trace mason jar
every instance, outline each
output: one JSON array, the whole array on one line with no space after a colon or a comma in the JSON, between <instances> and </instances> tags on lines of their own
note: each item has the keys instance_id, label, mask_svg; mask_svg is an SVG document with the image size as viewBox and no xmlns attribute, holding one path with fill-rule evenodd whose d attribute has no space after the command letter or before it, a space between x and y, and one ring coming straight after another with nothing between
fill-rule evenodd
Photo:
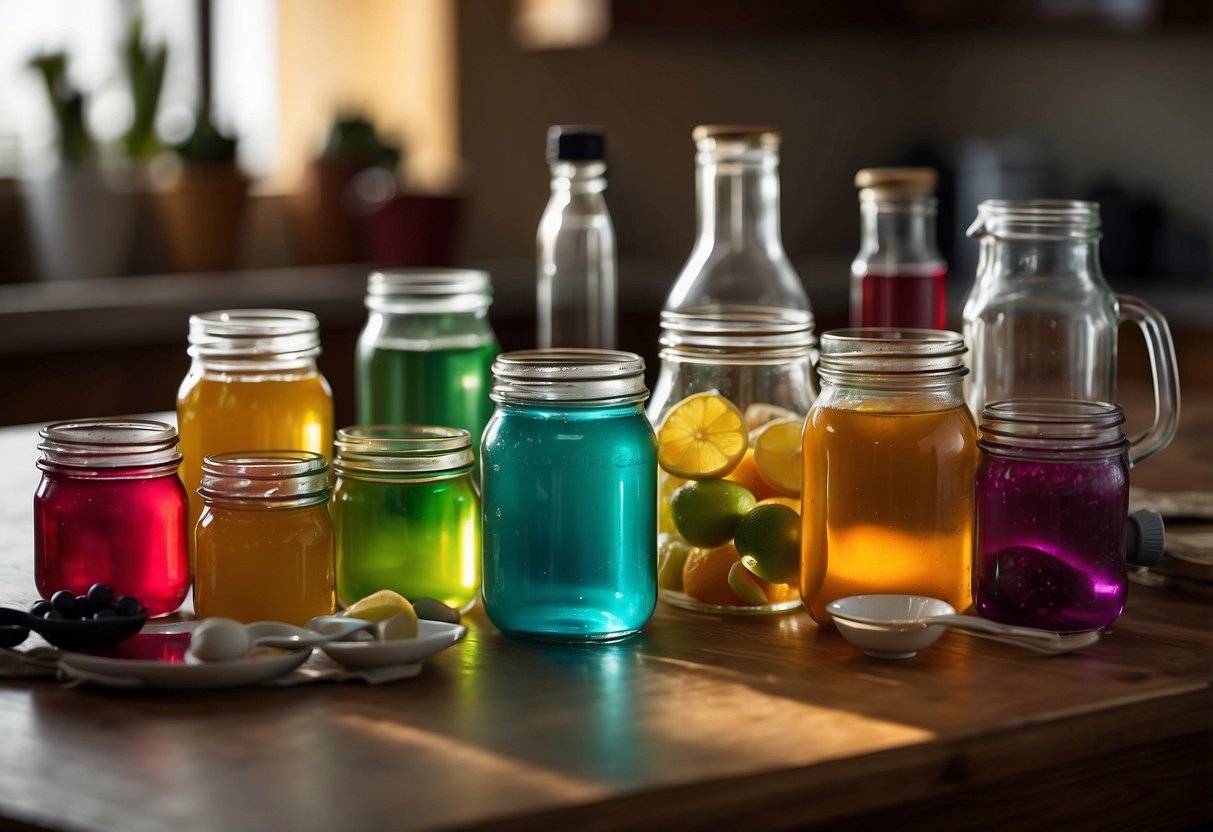
<instances>
[{"instance_id":1,"label":"mason jar","mask_svg":"<svg viewBox=\"0 0 1213 832\"><path fill-rule=\"evenodd\" d=\"M495 411L484 434L481 453L484 549L483 599L487 616L504 633L533 639L559 641L613 641L635 633L649 620L656 602L656 458L654 434L641 408L647 397L643 359L633 353L587 349L555 349L505 353L493 363Z\"/></svg>"},{"instance_id":2,"label":"mason jar","mask_svg":"<svg viewBox=\"0 0 1213 832\"><path fill-rule=\"evenodd\" d=\"M108 584L119 595L135 596L152 617L173 613L189 592L190 580L187 538L187 497L177 473L181 460L175 427L162 422L137 419L89 419L51 424L40 431L41 479L34 497L34 580L43 598L65 588L80 596L94 583Z\"/></svg>"},{"instance_id":3,"label":"mason jar","mask_svg":"<svg viewBox=\"0 0 1213 832\"><path fill-rule=\"evenodd\" d=\"M203 477L199 492L205 504L195 532L196 552L194 607L199 618L221 616L249 623L263 620L280 621L301 626L314 616L332 614L335 609L334 586L333 531L327 506L331 495L330 467L324 456L314 452L269 450L233 452L208 456L203 462Z\"/></svg>"},{"instance_id":4,"label":"mason jar","mask_svg":"<svg viewBox=\"0 0 1213 832\"><path fill-rule=\"evenodd\" d=\"M331 389L315 363L320 351L319 324L315 315L305 311L270 309L246 309L209 312L190 316L189 335L191 366L177 393L177 411L182 457L181 476L190 497L190 544L203 504L197 490L203 477L202 464L207 455L251 449L292 449L332 456L333 406Z\"/></svg>"},{"instance_id":5,"label":"mason jar","mask_svg":"<svg viewBox=\"0 0 1213 832\"><path fill-rule=\"evenodd\" d=\"M430 597L466 612L475 604L480 586L480 500L471 480L474 458L468 430L435 426L380 425L348 427L337 431L335 467L336 477L331 506L335 535L336 584L339 603L346 606L381 589L390 589L408 598Z\"/></svg>"},{"instance_id":6,"label":"mason jar","mask_svg":"<svg viewBox=\"0 0 1213 832\"><path fill-rule=\"evenodd\" d=\"M1126 534L1129 494L1129 467L1141 458L1121 430L1125 417L1119 405L1095 401L1028 399L990 403L983 409L979 443L982 454L976 477L976 551L975 602L982 617L1008 624L1068 632L1098 629L1110 625L1123 611L1127 591Z\"/></svg>"},{"instance_id":7,"label":"mason jar","mask_svg":"<svg viewBox=\"0 0 1213 832\"><path fill-rule=\"evenodd\" d=\"M686 312L661 313L661 366L647 413L659 431L674 408L708 395L739 417L744 451L722 469L688 469L664 462L658 479L659 578L662 598L674 605L703 612L738 614L786 611L800 606L796 580L782 583L754 581L763 596L742 597L728 582L728 573L742 557L731 539L713 546L691 546L677 526L672 506L677 491L693 481L724 479L746 489L745 504L780 503L800 513L800 437L804 419L817 394L810 360L815 343L812 313L800 309L745 306L699 308ZM776 458L787 464L777 471L756 453L760 443L773 446L780 436L787 447Z\"/></svg>"},{"instance_id":8,"label":"mason jar","mask_svg":"<svg viewBox=\"0 0 1213 832\"><path fill-rule=\"evenodd\" d=\"M366 301L368 317L357 342L355 365L357 419L360 424L405 424L440 425L468 430L475 448L492 411L490 393L492 361L500 349L487 317L492 291L488 272L464 269L402 269L373 272L368 279Z\"/></svg>"},{"instance_id":9,"label":"mason jar","mask_svg":"<svg viewBox=\"0 0 1213 832\"><path fill-rule=\"evenodd\" d=\"M911 594L944 599L961 613L972 607L973 482L978 460L976 424L962 397L964 342L959 334L942 330L861 328L830 331L821 336L819 371L822 392L809 413L804 433L801 594L815 622L830 622L825 606L840 597L865 594Z\"/></svg>"}]
</instances>

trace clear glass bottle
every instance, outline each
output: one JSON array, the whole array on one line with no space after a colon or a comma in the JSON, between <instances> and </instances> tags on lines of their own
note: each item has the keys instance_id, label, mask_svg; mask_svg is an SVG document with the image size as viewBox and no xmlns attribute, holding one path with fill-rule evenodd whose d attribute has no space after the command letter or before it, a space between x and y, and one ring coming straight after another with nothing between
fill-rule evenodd
<instances>
[{"instance_id":1,"label":"clear glass bottle","mask_svg":"<svg viewBox=\"0 0 1213 832\"><path fill-rule=\"evenodd\" d=\"M661 366L648 409L650 420L659 428L672 408L689 397L708 392L720 394L741 412L752 441L739 463L723 478L744 486L758 502L776 499L800 512L798 474L793 489L781 489L766 481L755 459L754 439L769 423L794 421L798 446L801 423L817 395L810 360L815 341L813 316L804 310L733 306L725 309L662 313ZM658 479L659 578L662 598L672 604L699 611L728 614L775 612L798 608L800 599L795 584L760 584L767 601L759 603L743 599L727 584L725 567L741 559L732 543L697 552L679 535L671 509L673 494L689 480L662 470ZM688 560L720 562L721 568L700 573L715 576L718 580L697 579L692 587L684 586L683 573Z\"/></svg>"},{"instance_id":2,"label":"clear glass bottle","mask_svg":"<svg viewBox=\"0 0 1213 832\"><path fill-rule=\"evenodd\" d=\"M335 608L333 542L333 528L327 508L331 493L330 467L322 454L297 451L247 451L207 456L203 464L203 477L199 492L205 503L196 531L195 610L199 618L221 616L249 623L262 620L281 621L301 626L314 616L332 614Z\"/></svg>"},{"instance_id":3,"label":"clear glass bottle","mask_svg":"<svg viewBox=\"0 0 1213 832\"><path fill-rule=\"evenodd\" d=\"M938 175L931 168L867 168L857 172L854 183L859 190L861 218L861 246L851 266L850 291L850 322L852 327L902 327L943 329L946 324L946 288L947 266L937 249L935 189Z\"/></svg>"},{"instance_id":4,"label":"clear glass bottle","mask_svg":"<svg viewBox=\"0 0 1213 832\"><path fill-rule=\"evenodd\" d=\"M1022 399L992 403L983 410L979 443L983 455L976 474L975 600L978 613L1000 623L1069 632L1099 629L1110 624L1122 613L1127 592L1125 543L1129 495L1129 466L1138 459L1121 430L1125 418L1120 406L1102 402Z\"/></svg>"},{"instance_id":5,"label":"clear glass bottle","mask_svg":"<svg viewBox=\"0 0 1213 832\"><path fill-rule=\"evenodd\" d=\"M695 308L742 305L811 310L801 279L784 253L780 227L779 149L782 137L775 127L746 125L699 125L692 132L696 153L697 236L692 251L667 298L664 310L685 312Z\"/></svg>"},{"instance_id":6,"label":"clear glass bottle","mask_svg":"<svg viewBox=\"0 0 1213 832\"><path fill-rule=\"evenodd\" d=\"M1103 278L1098 256L1100 233L1099 207L1096 203L1061 200L988 200L979 205L977 218L967 233L980 242L977 277L964 303L964 336L970 350L967 400L975 415L989 402L1025 398L1052 398L1116 402L1117 326L1128 320L1138 325L1144 335L1151 364L1155 401L1155 419L1137 454L1143 459L1168 445L1176 430L1180 406L1179 383L1173 344L1165 318L1146 303L1134 297L1114 294Z\"/></svg>"},{"instance_id":7,"label":"clear glass bottle","mask_svg":"<svg viewBox=\"0 0 1213 832\"><path fill-rule=\"evenodd\" d=\"M474 457L468 430L433 426L383 425L350 427L338 430L334 468L337 475L332 500L338 601L346 606L381 589L391 589L410 599L429 596L466 612L474 605L480 588L480 499L471 479Z\"/></svg>"},{"instance_id":8,"label":"clear glass bottle","mask_svg":"<svg viewBox=\"0 0 1213 832\"><path fill-rule=\"evenodd\" d=\"M369 314L358 340L355 359L357 420L363 424L414 424L437 425L468 430L475 448L492 411L490 392L492 360L501 351L487 317L492 291L488 272L462 269L405 269L375 272L369 275L366 302Z\"/></svg>"},{"instance_id":9,"label":"clear glass bottle","mask_svg":"<svg viewBox=\"0 0 1213 832\"><path fill-rule=\"evenodd\" d=\"M175 427L165 423L138 419L121 420L95 419L52 424L41 430L39 467L43 473L34 498L34 579L39 592L45 598L63 588L82 596L94 582L112 586L117 594L134 595L153 617L172 613L181 605L190 587L186 492L177 474L181 460Z\"/></svg>"},{"instance_id":10,"label":"clear glass bottle","mask_svg":"<svg viewBox=\"0 0 1213 832\"><path fill-rule=\"evenodd\" d=\"M575 347L614 349L616 339L617 263L614 231L603 193L606 187L603 132L600 127L562 125L549 128L547 140L547 159L551 172L551 196L540 220L537 236L537 344L540 348Z\"/></svg>"},{"instance_id":11,"label":"clear glass bottle","mask_svg":"<svg viewBox=\"0 0 1213 832\"><path fill-rule=\"evenodd\" d=\"M850 595L892 593L922 595L942 599L962 613L972 607L973 482L978 460L976 424L962 396L964 342L959 334L945 331L862 328L824 332L818 369L822 389L808 416L803 438L803 486L801 592L805 605L817 623L830 622L826 604Z\"/></svg>"},{"instance_id":12,"label":"clear glass bottle","mask_svg":"<svg viewBox=\"0 0 1213 832\"><path fill-rule=\"evenodd\" d=\"M320 350L319 323L314 313L293 310L249 309L209 312L191 316L189 334L191 365L177 396L177 412L182 456L181 477L190 498L190 545L203 503L197 492L202 478L202 462L208 454L255 449L287 449L332 455L333 406L331 389L315 363Z\"/></svg>"},{"instance_id":13,"label":"clear glass bottle","mask_svg":"<svg viewBox=\"0 0 1213 832\"><path fill-rule=\"evenodd\" d=\"M646 396L643 358L627 352L569 349L505 353L495 362L493 397L498 406L484 434L481 457L483 489L483 597L486 615L503 632L532 639L562 641L614 641L636 632L649 620L656 602L656 496L657 468L654 433L642 410Z\"/></svg>"}]
</instances>

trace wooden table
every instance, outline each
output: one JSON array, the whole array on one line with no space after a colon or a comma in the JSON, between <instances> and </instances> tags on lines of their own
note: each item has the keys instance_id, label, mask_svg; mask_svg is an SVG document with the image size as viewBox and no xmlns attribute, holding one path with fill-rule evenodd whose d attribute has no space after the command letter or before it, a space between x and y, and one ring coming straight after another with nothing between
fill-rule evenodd
<instances>
[{"instance_id":1,"label":"wooden table","mask_svg":"<svg viewBox=\"0 0 1213 832\"><path fill-rule=\"evenodd\" d=\"M328 685L202 693L137 693L65 688L48 681L0 682L0 828L86 830L352 830L428 827L580 828L811 827L862 829L895 827L1170 828L1210 819L1213 636L1209 600L1133 586L1127 612L1095 647L1078 655L1046 657L953 633L912 661L871 661L801 613L750 619L710 618L661 606L642 636L613 646L556 648L513 643L475 614L467 641L429 661L417 679L382 686ZM5 476L0 492L0 604L25 606L33 600L31 498L37 478L32 428L0 430ZM1213 396L1187 395L1184 424L1173 447L1135 472L1135 481L1154 489L1213 488Z\"/></svg>"}]
</instances>

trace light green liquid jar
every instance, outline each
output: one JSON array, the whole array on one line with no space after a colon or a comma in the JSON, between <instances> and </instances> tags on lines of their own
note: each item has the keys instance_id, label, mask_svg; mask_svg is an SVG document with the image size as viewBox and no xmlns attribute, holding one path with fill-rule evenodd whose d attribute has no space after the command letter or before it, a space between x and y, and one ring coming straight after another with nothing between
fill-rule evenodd
<instances>
[{"instance_id":1,"label":"light green liquid jar","mask_svg":"<svg viewBox=\"0 0 1213 832\"><path fill-rule=\"evenodd\" d=\"M410 425L353 426L338 431L334 467L337 477L332 499L338 600L344 606L381 589L391 589L410 599L429 596L466 612L475 604L481 584L481 533L480 500L470 477L474 462L469 431L455 428Z\"/></svg>"}]
</instances>

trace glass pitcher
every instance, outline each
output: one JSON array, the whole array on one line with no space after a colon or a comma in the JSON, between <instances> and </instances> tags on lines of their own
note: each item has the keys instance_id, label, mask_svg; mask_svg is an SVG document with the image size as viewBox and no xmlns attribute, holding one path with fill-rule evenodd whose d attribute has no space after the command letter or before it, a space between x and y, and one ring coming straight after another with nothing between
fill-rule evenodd
<instances>
[{"instance_id":1,"label":"glass pitcher","mask_svg":"<svg viewBox=\"0 0 1213 832\"><path fill-rule=\"evenodd\" d=\"M1101 236L1098 203L1063 200L988 200L981 203L968 235L980 242L977 277L963 307L964 337L970 351L966 399L971 410L979 415L987 402L1027 398L1077 399L1116 402L1117 328L1123 321L1135 322L1143 331L1153 372L1155 420L1148 432L1134 441L1140 460L1166 447L1175 433L1179 412L1179 384L1172 340L1164 316L1138 298L1114 294L1103 278L1098 257L1098 242Z\"/></svg>"}]
</instances>

